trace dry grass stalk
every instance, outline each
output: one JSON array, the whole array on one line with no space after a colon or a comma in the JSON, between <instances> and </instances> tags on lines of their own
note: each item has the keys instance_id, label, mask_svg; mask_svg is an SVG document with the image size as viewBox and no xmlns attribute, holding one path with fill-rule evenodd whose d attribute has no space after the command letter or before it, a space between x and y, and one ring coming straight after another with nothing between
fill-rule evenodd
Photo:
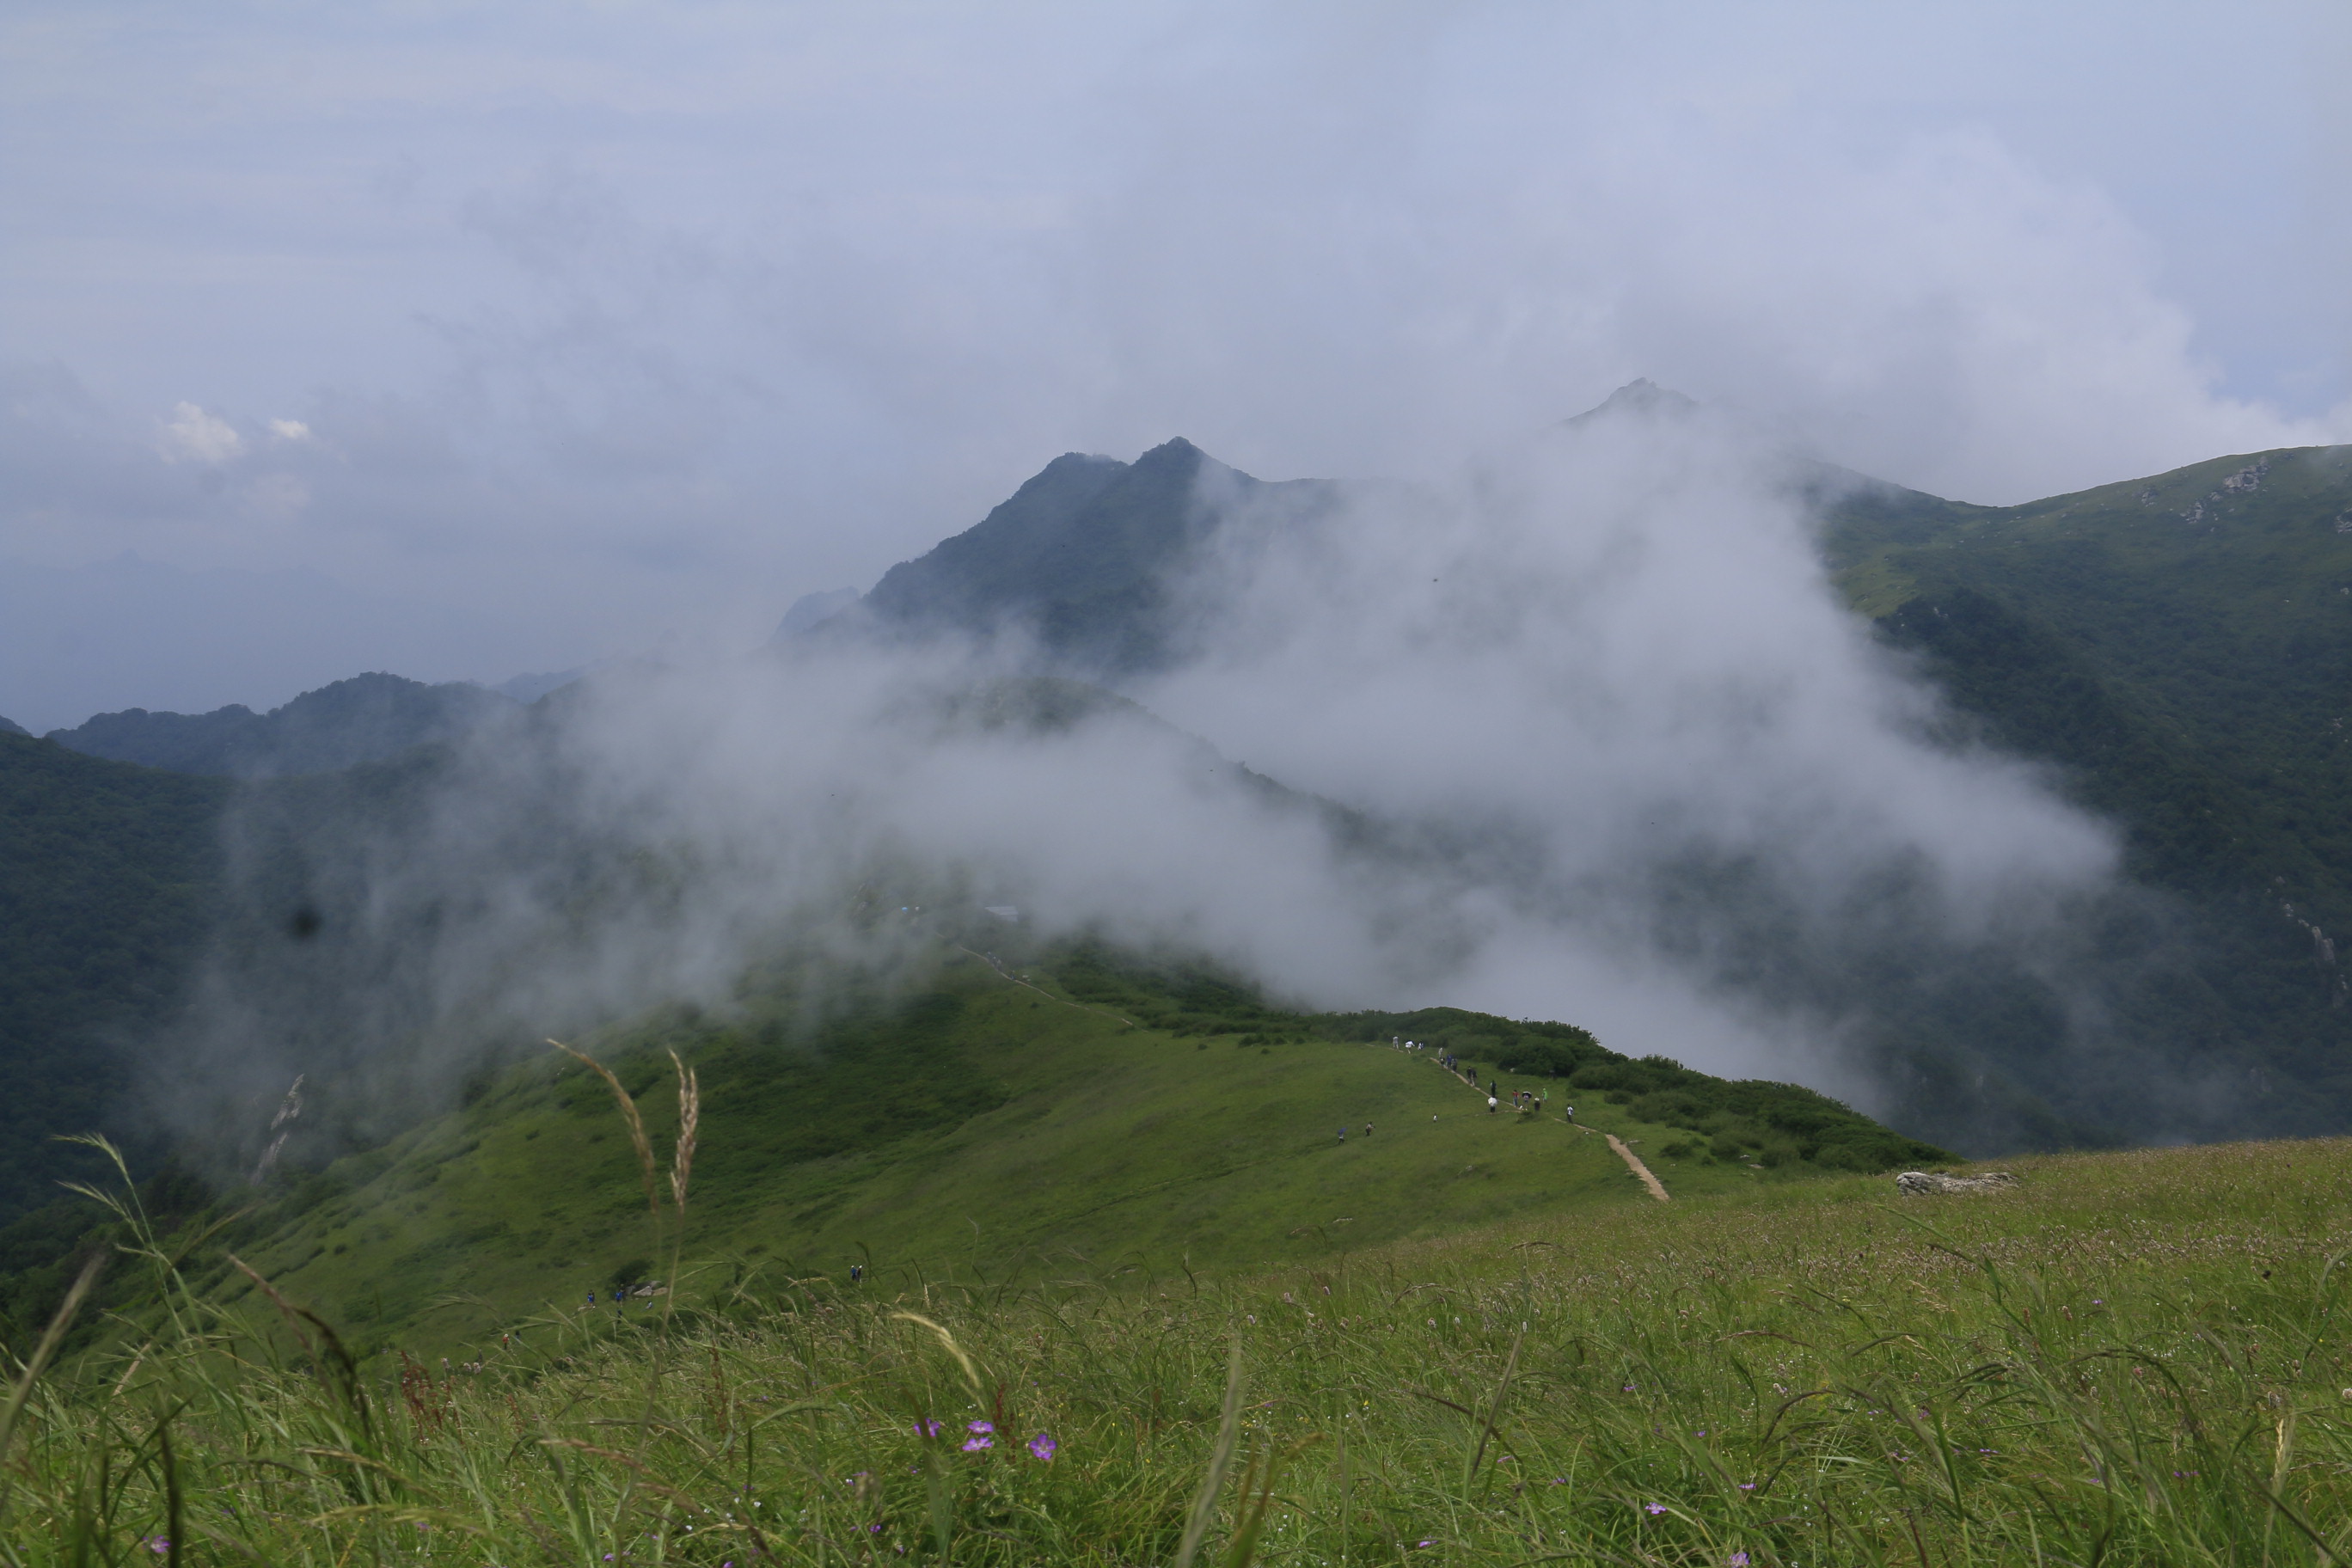
<instances>
[{"instance_id":1,"label":"dry grass stalk","mask_svg":"<svg viewBox=\"0 0 2352 1568\"><path fill-rule=\"evenodd\" d=\"M650 1212L658 1217L658 1207L655 1157L635 1101L613 1072L591 1057L562 1042L550 1038L546 1041L593 1070L608 1085L625 1119L640 1167L642 1182Z\"/></svg>"},{"instance_id":2,"label":"dry grass stalk","mask_svg":"<svg viewBox=\"0 0 2352 1568\"><path fill-rule=\"evenodd\" d=\"M107 1253L95 1250L88 1258L55 1314L32 1355L24 1363L23 1371L4 1411L0 1411L0 1458L4 1458L33 1386L64 1339L65 1333L94 1285L107 1260ZM0 1492L0 1502L5 1502L5 1492Z\"/></svg>"},{"instance_id":3,"label":"dry grass stalk","mask_svg":"<svg viewBox=\"0 0 2352 1568\"><path fill-rule=\"evenodd\" d=\"M678 1079L680 1130L674 1150L670 1179L673 1198L681 1224L685 1214L692 1163L697 1145L699 1107L698 1079L693 1069L688 1068L674 1050L670 1053Z\"/></svg>"}]
</instances>

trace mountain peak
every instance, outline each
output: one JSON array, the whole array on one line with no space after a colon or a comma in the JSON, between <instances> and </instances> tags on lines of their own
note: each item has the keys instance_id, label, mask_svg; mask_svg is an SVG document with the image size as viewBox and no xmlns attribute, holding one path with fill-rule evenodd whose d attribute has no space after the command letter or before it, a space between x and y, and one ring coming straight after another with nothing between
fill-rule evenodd
<instances>
[{"instance_id":1,"label":"mountain peak","mask_svg":"<svg viewBox=\"0 0 2352 1568\"><path fill-rule=\"evenodd\" d=\"M1200 448L1185 437L1177 437L1142 453L1135 461L1134 468L1148 470L1161 467L1196 462L1205 456Z\"/></svg>"},{"instance_id":2,"label":"mountain peak","mask_svg":"<svg viewBox=\"0 0 2352 1568\"><path fill-rule=\"evenodd\" d=\"M1577 427L1607 416L1630 415L1649 417L1685 417L1698 412L1701 405L1685 395L1643 377L1620 386L1599 405L1563 422L1570 427Z\"/></svg>"}]
</instances>

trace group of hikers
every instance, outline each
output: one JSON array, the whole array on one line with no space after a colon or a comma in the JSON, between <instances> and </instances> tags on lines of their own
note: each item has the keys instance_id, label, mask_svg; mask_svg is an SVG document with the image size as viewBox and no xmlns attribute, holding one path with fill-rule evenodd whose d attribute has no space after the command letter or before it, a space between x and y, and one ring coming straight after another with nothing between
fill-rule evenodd
<instances>
[{"instance_id":1,"label":"group of hikers","mask_svg":"<svg viewBox=\"0 0 2352 1568\"><path fill-rule=\"evenodd\" d=\"M611 1289L608 1299L617 1311L631 1296L645 1298L649 1308L653 1305L653 1298L665 1296L668 1293L667 1286L657 1282L633 1284L623 1284ZM598 1300L597 1292L592 1289L587 1293L587 1305L593 1309Z\"/></svg>"},{"instance_id":2,"label":"group of hikers","mask_svg":"<svg viewBox=\"0 0 2352 1568\"><path fill-rule=\"evenodd\" d=\"M1506 1097L1496 1079L1486 1084L1487 1110L1490 1114L1497 1114L1507 1101L1515 1111L1539 1113L1547 1104L1546 1098L1530 1089L1513 1089ZM1435 1059L1439 1065L1475 1089L1479 1087L1474 1075L1466 1071L1457 1055L1441 1050ZM1391 1046L1408 1051L1421 1051L1432 1048L1424 1043L1392 1036ZM1568 1106L1563 1109L1563 1119L1573 1122L1574 1107ZM1348 1134L1347 1124L1339 1128L1339 1141L1344 1142ZM1367 1122L1362 1134L1369 1139L1372 1132L1372 1125ZM1433 1122L1440 1119L1434 1113L1432 1119Z\"/></svg>"}]
</instances>

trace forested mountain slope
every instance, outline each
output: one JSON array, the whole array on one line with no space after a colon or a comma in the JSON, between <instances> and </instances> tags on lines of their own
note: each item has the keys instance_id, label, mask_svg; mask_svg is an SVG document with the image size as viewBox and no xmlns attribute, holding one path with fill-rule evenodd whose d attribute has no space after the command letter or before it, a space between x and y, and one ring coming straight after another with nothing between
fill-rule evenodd
<instances>
[{"instance_id":1,"label":"forested mountain slope","mask_svg":"<svg viewBox=\"0 0 2352 1568\"><path fill-rule=\"evenodd\" d=\"M57 1134L110 1129L119 1136L138 1132L122 1116L140 1042L169 1016L214 914L220 872L215 823L230 785L90 757L27 736L0 733L0 1061L5 1065L7 1092L0 1097L0 1220L55 1198L59 1176L93 1171L88 1160L50 1142Z\"/></svg>"},{"instance_id":2,"label":"forested mountain slope","mask_svg":"<svg viewBox=\"0 0 2352 1568\"><path fill-rule=\"evenodd\" d=\"M2247 1068L2252 1091L2275 1100L2317 1095L2336 1124L2352 1112L2352 1014L2335 941L2352 921L2352 453L2332 447L2227 457L2158 476L2004 509L1972 506L1882 486L1853 489L1828 508L1826 543L1841 587L1894 645L1911 650L1984 741L2055 764L2062 788L2125 827L2128 870L2144 883L2179 895L2192 928L2194 960L2158 984L2173 1014L2211 1038L2257 1044L2267 1063Z\"/></svg>"}]
</instances>

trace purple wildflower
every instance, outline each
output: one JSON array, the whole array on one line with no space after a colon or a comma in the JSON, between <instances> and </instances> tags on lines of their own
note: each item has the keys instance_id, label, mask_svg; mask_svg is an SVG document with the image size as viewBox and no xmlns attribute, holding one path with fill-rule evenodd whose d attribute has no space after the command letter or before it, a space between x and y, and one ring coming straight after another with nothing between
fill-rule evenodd
<instances>
[{"instance_id":1,"label":"purple wildflower","mask_svg":"<svg viewBox=\"0 0 2352 1568\"><path fill-rule=\"evenodd\" d=\"M143 1543L155 1554L168 1554L171 1549L171 1542L166 1538L159 1536L145 1538Z\"/></svg>"},{"instance_id":2,"label":"purple wildflower","mask_svg":"<svg viewBox=\"0 0 2352 1568\"><path fill-rule=\"evenodd\" d=\"M985 1436L976 1436L966 1440L961 1446L963 1451L971 1452L985 1450L992 1448L992 1437Z\"/></svg>"},{"instance_id":3,"label":"purple wildflower","mask_svg":"<svg viewBox=\"0 0 2352 1568\"><path fill-rule=\"evenodd\" d=\"M883 1529L883 1525L878 1522L868 1524L866 1528L869 1534L879 1534Z\"/></svg>"},{"instance_id":4,"label":"purple wildflower","mask_svg":"<svg viewBox=\"0 0 2352 1568\"><path fill-rule=\"evenodd\" d=\"M1433 1540L1422 1540L1416 1543L1417 1548L1425 1548L1434 1545Z\"/></svg>"},{"instance_id":5,"label":"purple wildflower","mask_svg":"<svg viewBox=\"0 0 2352 1568\"><path fill-rule=\"evenodd\" d=\"M1653 1516L1662 1515L1667 1511L1665 1506L1654 1503L1648 1503L1643 1505L1645 1511Z\"/></svg>"},{"instance_id":6,"label":"purple wildflower","mask_svg":"<svg viewBox=\"0 0 2352 1568\"><path fill-rule=\"evenodd\" d=\"M1749 1554L1744 1551L1738 1551L1730 1554L1728 1561L1730 1568L1748 1568L1749 1562Z\"/></svg>"},{"instance_id":7,"label":"purple wildflower","mask_svg":"<svg viewBox=\"0 0 2352 1568\"><path fill-rule=\"evenodd\" d=\"M941 1428L940 1421L930 1418L919 1418L915 1423L915 1432L919 1436L929 1437L938 1436Z\"/></svg>"},{"instance_id":8,"label":"purple wildflower","mask_svg":"<svg viewBox=\"0 0 2352 1568\"><path fill-rule=\"evenodd\" d=\"M993 1430L992 1423L983 1420L976 1420L970 1423L967 1429L973 1434L985 1435L992 1434Z\"/></svg>"},{"instance_id":9,"label":"purple wildflower","mask_svg":"<svg viewBox=\"0 0 2352 1568\"><path fill-rule=\"evenodd\" d=\"M1757 1482L1738 1483L1738 1489L1745 1490L1751 1490L1756 1489Z\"/></svg>"},{"instance_id":10,"label":"purple wildflower","mask_svg":"<svg viewBox=\"0 0 2352 1568\"><path fill-rule=\"evenodd\" d=\"M1042 1461L1052 1461L1058 1447L1056 1440L1049 1434L1041 1432L1031 1439L1027 1446L1033 1456Z\"/></svg>"}]
</instances>

